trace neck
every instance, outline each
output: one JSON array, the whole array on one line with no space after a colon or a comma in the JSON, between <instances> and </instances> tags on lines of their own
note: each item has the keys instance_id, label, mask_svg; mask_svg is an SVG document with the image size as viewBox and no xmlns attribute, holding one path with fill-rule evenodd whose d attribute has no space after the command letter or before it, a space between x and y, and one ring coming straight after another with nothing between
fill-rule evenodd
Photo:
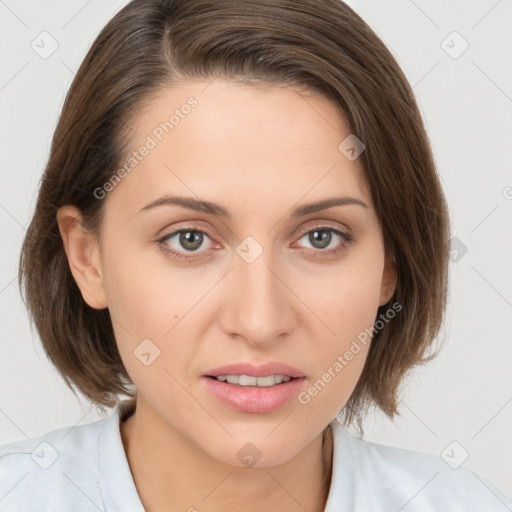
<instances>
[{"instance_id":1,"label":"neck","mask_svg":"<svg viewBox=\"0 0 512 512\"><path fill-rule=\"evenodd\" d=\"M332 471L332 432L330 427L314 439L300 452L290 460L278 466L244 468L232 466L211 457L161 419L151 407L141 399L139 394L135 412L121 419L121 434L125 451L137 490L146 512L195 510L204 508L211 512L243 510L249 512L262 510L303 511L320 512L324 510L330 487Z\"/></svg>"}]
</instances>

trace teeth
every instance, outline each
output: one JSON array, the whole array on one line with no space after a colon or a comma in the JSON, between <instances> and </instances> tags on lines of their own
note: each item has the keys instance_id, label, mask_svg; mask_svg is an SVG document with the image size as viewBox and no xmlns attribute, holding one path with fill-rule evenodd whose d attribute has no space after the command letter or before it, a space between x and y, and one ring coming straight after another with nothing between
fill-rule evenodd
<instances>
[{"instance_id":1,"label":"teeth","mask_svg":"<svg viewBox=\"0 0 512 512\"><path fill-rule=\"evenodd\" d=\"M220 375L216 377L216 380L223 382L227 382L231 384L236 384L242 386L254 386L267 387L282 383L283 382L289 382L292 378L288 376L279 375L275 375L264 377L259 377L244 375Z\"/></svg>"}]
</instances>

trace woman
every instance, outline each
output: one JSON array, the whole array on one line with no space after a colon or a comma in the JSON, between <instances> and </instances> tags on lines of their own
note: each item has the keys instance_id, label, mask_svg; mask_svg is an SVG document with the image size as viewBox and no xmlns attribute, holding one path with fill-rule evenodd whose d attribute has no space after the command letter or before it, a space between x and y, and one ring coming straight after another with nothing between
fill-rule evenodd
<instances>
[{"instance_id":1,"label":"woman","mask_svg":"<svg viewBox=\"0 0 512 512\"><path fill-rule=\"evenodd\" d=\"M262 1L134 0L105 26L83 61L66 99L20 259L20 284L45 350L69 386L100 406L115 408L106 419L0 447L1 510L118 510L122 511L235 510L500 510L511 501L492 486L475 485L478 480L465 468L452 469L439 457L366 442L350 434L342 425L361 424L370 406L375 405L392 418L397 413L398 389L407 371L431 358L426 356L440 328L446 303L449 229L448 212L421 117L408 82L384 44L354 11L338 0Z\"/></svg>"}]
</instances>

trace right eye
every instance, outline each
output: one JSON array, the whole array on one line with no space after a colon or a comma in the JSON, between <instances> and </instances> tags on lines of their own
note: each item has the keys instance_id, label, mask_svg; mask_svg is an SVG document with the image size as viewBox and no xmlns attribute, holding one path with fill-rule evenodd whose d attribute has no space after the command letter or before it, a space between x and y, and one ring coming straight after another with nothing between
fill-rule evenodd
<instances>
[{"instance_id":1,"label":"right eye","mask_svg":"<svg viewBox=\"0 0 512 512\"><path fill-rule=\"evenodd\" d=\"M196 258L195 253L200 253L205 251L197 251L205 243L205 236L211 240L210 236L204 231L193 228L182 228L164 236L158 240L159 243L164 251L171 254L178 259L187 259Z\"/></svg>"}]
</instances>

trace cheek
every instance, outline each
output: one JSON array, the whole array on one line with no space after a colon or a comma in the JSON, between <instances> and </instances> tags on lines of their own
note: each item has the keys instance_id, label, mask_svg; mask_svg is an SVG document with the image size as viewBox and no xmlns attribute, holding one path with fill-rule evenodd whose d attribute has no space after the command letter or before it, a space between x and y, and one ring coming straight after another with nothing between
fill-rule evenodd
<instances>
[{"instance_id":1,"label":"cheek","mask_svg":"<svg viewBox=\"0 0 512 512\"><path fill-rule=\"evenodd\" d=\"M330 418L335 416L348 400L360 376L366 360L371 342L373 328L379 305L382 272L379 259L353 258L334 272L324 275L318 274L303 281L302 295L298 293L314 313L307 322L311 331L310 338L316 342L312 356L315 361L314 376L303 394L299 398L299 403L308 409L311 416L326 414ZM377 249L374 254L379 254Z\"/></svg>"},{"instance_id":2,"label":"cheek","mask_svg":"<svg viewBox=\"0 0 512 512\"><path fill-rule=\"evenodd\" d=\"M164 335L176 322L173 312L178 306L180 296L165 287L166 278L146 256L150 251L141 249L118 232L111 234L104 252L104 258L102 262L108 306L120 354L127 369L137 372L144 366L138 355L138 347L146 348L143 353L149 352L152 360L158 361L156 357L163 347L162 342Z\"/></svg>"},{"instance_id":3,"label":"cheek","mask_svg":"<svg viewBox=\"0 0 512 512\"><path fill-rule=\"evenodd\" d=\"M201 319L206 303L201 301L218 278L207 273L195 276L191 275L190 270L177 268L165 263L165 256L155 255L157 249L140 249L131 246L130 250L119 252L109 252L114 258L105 258L104 273L107 297L118 347L125 367L139 389L144 392L145 382L154 381L162 382L170 378L166 370L174 374L178 369L182 370L190 365L198 348L194 340L200 340ZM117 244L112 244L113 250Z\"/></svg>"},{"instance_id":4,"label":"cheek","mask_svg":"<svg viewBox=\"0 0 512 512\"><path fill-rule=\"evenodd\" d=\"M165 254L154 244L140 240L131 232L116 230L110 225L110 229L105 231L104 265L105 285L109 309L119 324L118 329L131 332L134 339L154 338L161 339L185 312L188 303L202 290L194 290L194 279L187 279L186 271L174 268L166 260Z\"/></svg>"},{"instance_id":5,"label":"cheek","mask_svg":"<svg viewBox=\"0 0 512 512\"><path fill-rule=\"evenodd\" d=\"M316 337L325 343L325 349L329 350L341 349L348 341L356 336L366 328L373 326L380 302L380 292L382 277L382 265L380 259L372 256L369 251L370 257L365 257L361 253L355 254L340 263L338 267L329 272L312 274L304 277L299 295L314 314L324 322L315 322L316 330L322 329L326 335Z\"/></svg>"},{"instance_id":6,"label":"cheek","mask_svg":"<svg viewBox=\"0 0 512 512\"><path fill-rule=\"evenodd\" d=\"M116 258L114 263L107 268L106 290L110 311L114 316L118 323L137 338L142 337L161 336L165 319L168 326L171 322L171 318L162 318L162 310L166 308L175 295L171 293L165 295L162 283L162 277L145 266L143 259L137 257L136 253L132 252L130 258L125 256ZM154 322L160 318L160 323Z\"/></svg>"},{"instance_id":7,"label":"cheek","mask_svg":"<svg viewBox=\"0 0 512 512\"><path fill-rule=\"evenodd\" d=\"M320 317L330 329L328 331L321 322L316 322L317 328L311 335L316 344L310 354L310 360L314 362L314 369L307 387L298 397L299 407L304 407L308 418L323 417L328 421L336 416L349 399L359 379L366 361L372 338L372 331L377 311L374 287L356 286L358 287L347 287L342 291L332 295L333 301L324 303L324 311L328 312Z\"/></svg>"}]
</instances>

